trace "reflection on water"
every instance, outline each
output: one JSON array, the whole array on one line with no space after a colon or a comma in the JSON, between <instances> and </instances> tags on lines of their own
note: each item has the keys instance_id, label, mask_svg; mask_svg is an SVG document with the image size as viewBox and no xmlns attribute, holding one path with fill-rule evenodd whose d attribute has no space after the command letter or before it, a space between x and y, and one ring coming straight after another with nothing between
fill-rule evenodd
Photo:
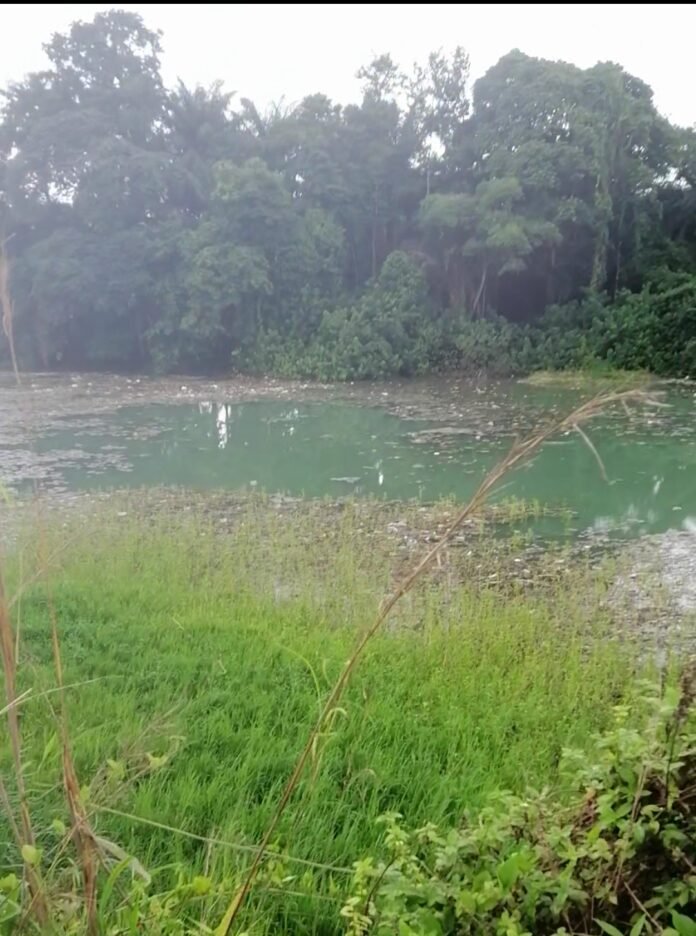
<instances>
[{"instance_id":1,"label":"reflection on water","mask_svg":"<svg viewBox=\"0 0 696 936\"><path fill-rule=\"evenodd\" d=\"M228 440L228 429L229 407L225 405L220 405L217 410L217 422L218 448L223 449L226 447Z\"/></svg>"},{"instance_id":2,"label":"reflection on water","mask_svg":"<svg viewBox=\"0 0 696 936\"><path fill-rule=\"evenodd\" d=\"M516 437L548 418L549 412L567 411L578 402L574 393L510 386L456 399L443 421L401 418L376 408L334 403L251 402L237 405L215 400L193 404L128 407L97 417L88 415L46 427L30 457L7 446L0 450L0 480L17 484L33 476L51 484L75 489L132 485L173 484L198 488L252 488L312 496L376 495L381 497L432 500L442 496L469 497L482 477ZM569 523L574 529L626 535L680 528L696 533L696 398L690 389L671 392L668 407L646 420L628 419L621 413L602 419L588 429L605 465L610 483L601 480L594 457L575 433L550 441L537 458L506 482L501 495L533 500L546 505L570 507L575 516Z\"/></svg>"}]
</instances>

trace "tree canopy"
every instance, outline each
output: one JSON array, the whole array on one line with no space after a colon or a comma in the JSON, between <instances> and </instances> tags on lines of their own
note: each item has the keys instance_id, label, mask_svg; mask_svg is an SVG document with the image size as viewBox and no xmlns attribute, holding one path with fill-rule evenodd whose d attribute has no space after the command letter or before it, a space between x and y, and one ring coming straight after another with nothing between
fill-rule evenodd
<instances>
[{"instance_id":1,"label":"tree canopy","mask_svg":"<svg viewBox=\"0 0 696 936\"><path fill-rule=\"evenodd\" d=\"M696 342L693 278L696 274L696 133L672 125L656 110L649 86L614 63L601 63L587 69L511 51L470 87L468 55L461 47L448 56L438 50L406 72L385 53L361 68L362 99L344 107L318 92L289 107L261 110L217 84L209 88L164 87L160 71L161 36L133 12L110 10L52 37L44 47L50 64L2 91L0 114L0 231L10 259L17 348L21 365L204 371L255 368L336 378L416 372L457 362L467 328L485 330L506 320L540 348L542 330L563 305L579 330L607 319L607 308L634 308L639 295L656 316L678 316L677 342ZM687 372L692 359L687 351L669 371ZM676 289L680 311L667 299L652 300ZM578 303L593 314L578 319Z\"/></svg>"}]
</instances>

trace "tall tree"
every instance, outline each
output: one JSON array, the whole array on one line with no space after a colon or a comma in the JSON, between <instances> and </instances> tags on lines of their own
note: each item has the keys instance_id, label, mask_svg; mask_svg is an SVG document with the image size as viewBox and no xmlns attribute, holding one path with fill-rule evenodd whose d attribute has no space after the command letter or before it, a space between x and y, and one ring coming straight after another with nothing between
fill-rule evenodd
<instances>
[{"instance_id":1,"label":"tall tree","mask_svg":"<svg viewBox=\"0 0 696 936\"><path fill-rule=\"evenodd\" d=\"M417 370L415 358L437 360L461 309L476 317L499 315L526 322L539 318L548 306L595 293L593 309L603 308L599 295L649 287L665 275L690 275L696 267L694 133L674 128L656 112L649 86L611 62L584 69L511 51L469 89L469 60L465 50L437 51L408 74L388 55L379 55L360 70L361 96L345 107L317 92L291 106L281 101L264 111L216 85L165 89L160 74L160 36L133 13L112 9L55 36L46 44L48 66L6 89L0 110L0 228L12 255L18 349L28 362L96 366L225 368L232 360L242 366L274 341L281 362L324 340L331 353L314 355L329 376L332 360L342 374ZM423 306L422 333L416 338L419 302ZM412 285L402 291L395 282L402 274Z\"/></svg>"}]
</instances>

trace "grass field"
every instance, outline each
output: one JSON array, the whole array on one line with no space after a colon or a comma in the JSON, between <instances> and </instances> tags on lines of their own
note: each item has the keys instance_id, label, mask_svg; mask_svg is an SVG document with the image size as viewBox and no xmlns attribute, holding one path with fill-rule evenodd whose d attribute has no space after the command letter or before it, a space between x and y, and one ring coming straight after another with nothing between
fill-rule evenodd
<instances>
[{"instance_id":1,"label":"grass field","mask_svg":"<svg viewBox=\"0 0 696 936\"><path fill-rule=\"evenodd\" d=\"M154 877L153 890L200 879L207 882L187 912L214 925L238 884L322 703L391 578L390 563L373 548L350 508L329 525L256 508L221 536L216 518L173 510L145 518L104 506L86 521L44 522L41 536L28 539L6 562L6 592L19 596L12 611L19 649L19 690L32 690L21 709L24 769L31 811L45 867L58 866L61 823L69 821L63 803L50 630L51 612L55 611L61 643L73 755L88 811L98 833L134 855ZM588 611L587 581L580 570L536 597L499 594L473 583L426 581L370 646L279 828L274 845L284 858L268 866L245 914L249 933L332 933L340 931L339 908L351 865L379 844L381 813L398 810L409 824L452 823L496 789L522 790L552 782L562 747L581 743L607 723L612 706L632 691L637 666L630 653L604 638L609 622ZM0 846L0 861L6 872L21 863L13 845ZM9 776L9 752L2 742L3 775Z\"/></svg>"}]
</instances>

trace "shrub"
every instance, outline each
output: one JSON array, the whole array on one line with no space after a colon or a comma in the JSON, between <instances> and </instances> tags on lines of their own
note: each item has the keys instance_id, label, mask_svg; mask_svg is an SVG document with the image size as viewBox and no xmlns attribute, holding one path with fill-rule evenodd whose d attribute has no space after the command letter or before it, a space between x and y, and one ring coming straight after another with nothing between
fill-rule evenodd
<instances>
[{"instance_id":1,"label":"shrub","mask_svg":"<svg viewBox=\"0 0 696 936\"><path fill-rule=\"evenodd\" d=\"M356 302L324 311L315 334L309 341L285 337L273 331L260 334L249 354L248 365L254 371L270 371L285 377L308 377L328 380L369 379L396 375L409 376L431 370L442 352L443 330L441 321L436 318L429 298L426 279L419 267L403 252L395 251L385 261L379 276Z\"/></svg>"},{"instance_id":2,"label":"shrub","mask_svg":"<svg viewBox=\"0 0 696 936\"><path fill-rule=\"evenodd\" d=\"M623 370L646 370L662 376L690 376L696 374L696 277L665 272L662 276L656 275L640 293L621 293L611 305L606 297L590 296L581 302L574 302L562 307L551 307L533 333L532 342L535 350L533 366L556 369L585 367L600 360Z\"/></svg>"},{"instance_id":3,"label":"shrub","mask_svg":"<svg viewBox=\"0 0 696 936\"><path fill-rule=\"evenodd\" d=\"M453 330L452 343L456 351L456 366L466 374L485 372L493 376L506 376L527 371L532 357L532 349L527 330L501 318L481 320L471 320L463 316Z\"/></svg>"},{"instance_id":4,"label":"shrub","mask_svg":"<svg viewBox=\"0 0 696 936\"><path fill-rule=\"evenodd\" d=\"M378 863L367 857L356 866L353 895L342 910L352 936L368 933L430 936L582 934L694 936L696 932L696 719L693 708L696 686L696 664L685 672L680 688L645 697L650 714L645 728L632 723L628 709L617 708L614 729L597 738L591 752L564 751L559 789L519 797L501 792L477 816L467 816L461 827L444 831L430 825L411 833L401 826L398 815L385 816L387 857Z\"/></svg>"},{"instance_id":5,"label":"shrub","mask_svg":"<svg viewBox=\"0 0 696 936\"><path fill-rule=\"evenodd\" d=\"M280 376L341 380L406 376L454 367L467 375L485 372L493 376L508 376L538 370L592 369L606 367L623 370L645 370L661 376L696 376L696 277L671 273L656 273L640 293L621 293L611 304L607 296L593 294L562 306L550 306L538 324L523 327L498 317L472 321L464 312L435 315L429 300L424 275L405 253L395 252L386 261L379 277L356 303L325 311L314 335L308 342L273 332L261 333L248 353L247 366L256 372L272 372Z\"/></svg>"}]
</instances>

